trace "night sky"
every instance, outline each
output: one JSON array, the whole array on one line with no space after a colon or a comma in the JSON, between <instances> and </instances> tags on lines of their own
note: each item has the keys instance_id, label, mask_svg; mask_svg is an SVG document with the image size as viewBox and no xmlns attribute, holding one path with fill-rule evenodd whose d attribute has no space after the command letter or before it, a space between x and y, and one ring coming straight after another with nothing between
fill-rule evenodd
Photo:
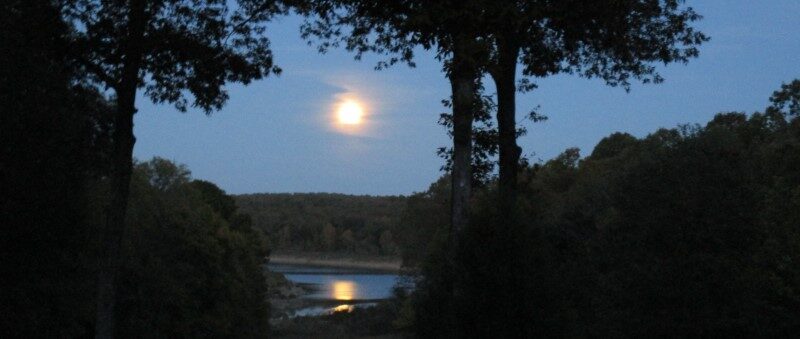
<instances>
[{"instance_id":1,"label":"night sky","mask_svg":"<svg viewBox=\"0 0 800 339\"><path fill-rule=\"evenodd\" d=\"M135 130L137 141L133 155L143 161L157 155L187 165L195 178L213 181L230 193L283 192L331 192L374 195L405 194L425 190L440 174L441 159L436 156L436 148L450 144L443 127L436 124L439 114L446 110L440 102L449 96L449 86L432 52L418 51L415 69L402 65L378 72L372 69L381 56L371 56L357 62L343 49L320 54L299 37L300 17L283 17L269 24L275 62L284 72L245 86L228 86L230 100L222 110L207 116L197 109L182 114L169 105L154 105L140 95ZM685 65L658 66L666 81L658 85L634 85L628 94L621 88L607 87L603 82L564 75L536 80L540 87L532 92L518 95L518 116L537 106L550 120L536 124L520 119L530 132L518 141L525 155L533 161L550 159L569 147L579 147L585 156L601 138L619 130L643 137L661 127L669 128L688 123L706 123L717 112L741 111L751 113L767 107L769 95L783 83L800 77L800 1L691 0L687 3L705 18L695 25L712 39L700 47L701 56ZM338 130L332 122L335 106L344 97L355 97L366 105L365 125L356 130ZM488 93L494 92L490 81L486 81Z\"/></svg>"}]
</instances>

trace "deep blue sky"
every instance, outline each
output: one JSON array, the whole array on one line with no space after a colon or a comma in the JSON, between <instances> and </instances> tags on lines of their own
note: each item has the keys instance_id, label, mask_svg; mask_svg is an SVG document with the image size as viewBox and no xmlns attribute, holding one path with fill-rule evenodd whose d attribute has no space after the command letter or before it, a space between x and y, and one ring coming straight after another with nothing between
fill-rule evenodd
<instances>
[{"instance_id":1,"label":"deep blue sky","mask_svg":"<svg viewBox=\"0 0 800 339\"><path fill-rule=\"evenodd\" d=\"M194 177L212 181L230 193L279 192L332 192L379 195L406 194L423 190L440 175L442 161L435 155L435 148L449 144L443 128L435 123L443 110L440 101L449 96L449 86L432 54L419 52L416 69L400 65L385 71L373 71L377 56L356 61L346 51L333 51L322 56L298 37L299 18L286 16L271 24L270 36L277 62L284 74L244 86L229 86L230 100L222 110L208 117L196 110L183 114L166 105L154 105L140 96L135 124L137 139L134 155L142 160L160 156L188 165ZM666 81L658 85L633 85L631 92L605 86L602 82L564 75L539 80L537 91L517 96L520 115L538 105L550 120L535 125L525 121L530 133L519 141L529 158L547 160L569 147L579 147L586 156L602 137L619 130L641 137L659 128L688 123L706 123L716 112L731 111L755 112L767 106L769 95L783 83L800 77L800 0L751 1L747 0L687 1L705 18L696 25L713 39L701 47L701 56L686 65L671 65L659 68ZM356 134L337 131L330 122L335 101L348 93L368 102L368 126Z\"/></svg>"}]
</instances>

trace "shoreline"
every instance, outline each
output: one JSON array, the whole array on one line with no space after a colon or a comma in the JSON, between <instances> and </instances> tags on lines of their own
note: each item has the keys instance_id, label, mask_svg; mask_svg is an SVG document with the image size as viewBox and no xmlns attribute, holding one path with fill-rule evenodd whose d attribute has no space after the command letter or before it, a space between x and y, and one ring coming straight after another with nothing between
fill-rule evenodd
<instances>
[{"instance_id":1,"label":"shoreline","mask_svg":"<svg viewBox=\"0 0 800 339\"><path fill-rule=\"evenodd\" d=\"M402 261L400 258L392 257L357 258L318 253L305 253L301 254L295 253L274 253L269 258L269 264L298 265L352 269L360 269L399 273L402 267Z\"/></svg>"}]
</instances>

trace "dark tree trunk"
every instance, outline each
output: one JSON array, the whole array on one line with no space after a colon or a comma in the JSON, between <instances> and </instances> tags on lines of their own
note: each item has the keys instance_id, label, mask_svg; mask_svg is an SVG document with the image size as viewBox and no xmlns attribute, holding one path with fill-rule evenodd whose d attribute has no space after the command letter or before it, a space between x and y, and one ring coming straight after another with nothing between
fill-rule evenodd
<instances>
[{"instance_id":1,"label":"dark tree trunk","mask_svg":"<svg viewBox=\"0 0 800 339\"><path fill-rule=\"evenodd\" d=\"M453 124L453 150L451 174L451 227L449 237L447 258L449 269L447 286L451 304L455 309L451 312L458 312L458 307L465 298L464 293L466 280L464 267L459 257L462 251L466 230L469 224L471 191L472 185L472 126L474 116L478 71L470 57L474 50L470 40L462 37L456 39L453 48L453 53L448 76L451 84L452 96ZM466 332L454 324L443 324L456 331L453 337L464 337Z\"/></svg>"},{"instance_id":2,"label":"dark tree trunk","mask_svg":"<svg viewBox=\"0 0 800 339\"><path fill-rule=\"evenodd\" d=\"M499 143L498 218L500 229L495 230L495 245L501 259L498 263L500 273L494 278L511 291L524 291L527 283L523 277L529 276L527 263L521 262L525 236L520 224L516 217L517 189L517 181L521 148L517 145L516 110L516 76L517 60L520 50L518 45L507 40L500 40L497 47L497 64L493 65L490 73L495 83L498 95L497 115ZM512 316L505 317L502 321L504 328L496 329L498 333L513 333L526 338L533 334L522 332L529 327L526 321L529 303L526 293L518 293L512 296L507 294L499 298L499 308L507 309Z\"/></svg>"},{"instance_id":3,"label":"dark tree trunk","mask_svg":"<svg viewBox=\"0 0 800 339\"><path fill-rule=\"evenodd\" d=\"M113 338L115 335L117 276L121 263L121 251L132 170L132 153L135 141L133 133L133 117L136 112L135 103L136 92L138 85L142 51L142 43L146 21L145 14L146 0L131 0L130 5L127 45L124 52L125 58L120 81L115 88L117 98L112 137L110 188L111 193L110 202L106 209L106 224L103 232L102 257L98 272L97 303L95 333L95 338Z\"/></svg>"},{"instance_id":4,"label":"dark tree trunk","mask_svg":"<svg viewBox=\"0 0 800 339\"><path fill-rule=\"evenodd\" d=\"M453 113L453 151L451 199L451 244L455 246L469 223L469 202L471 194L472 174L471 161L473 112L475 108L476 80L478 73L473 64L468 58L468 44L461 42L455 42L452 64L449 74L453 99L452 105Z\"/></svg>"},{"instance_id":5,"label":"dark tree trunk","mask_svg":"<svg viewBox=\"0 0 800 339\"><path fill-rule=\"evenodd\" d=\"M106 209L106 223L103 236L103 255L98 275L96 333L96 338L113 338L114 334L116 294L116 277L121 261L121 253L120 249L124 231L124 225L129 193L129 189L132 170L132 151L135 140L132 131L134 110L129 109L134 102L133 98L123 99L123 95L119 95L114 123L112 158L112 166L110 178L110 187L111 193L110 202Z\"/></svg>"},{"instance_id":6,"label":"dark tree trunk","mask_svg":"<svg viewBox=\"0 0 800 339\"><path fill-rule=\"evenodd\" d=\"M510 220L513 215L516 203L517 177L521 149L516 142L516 84L516 70L519 48L515 43L498 43L498 63L491 73L497 89L498 97L497 117L499 134L499 216L505 220Z\"/></svg>"}]
</instances>

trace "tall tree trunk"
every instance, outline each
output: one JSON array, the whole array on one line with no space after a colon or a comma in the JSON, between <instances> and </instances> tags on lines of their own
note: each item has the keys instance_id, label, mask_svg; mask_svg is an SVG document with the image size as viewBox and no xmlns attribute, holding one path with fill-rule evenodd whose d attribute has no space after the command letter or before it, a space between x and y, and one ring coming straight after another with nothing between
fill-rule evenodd
<instances>
[{"instance_id":1,"label":"tall tree trunk","mask_svg":"<svg viewBox=\"0 0 800 339\"><path fill-rule=\"evenodd\" d=\"M453 124L453 150L451 174L451 227L449 236L447 258L449 269L447 279L451 306L456 308L450 311L457 313L460 306L465 299L465 290L466 278L463 264L459 257L464 241L464 235L469 223L471 190L472 186L472 126L474 116L478 71L470 57L474 49L469 39L461 37L454 42L453 55L448 76L451 84L452 96ZM464 337L468 332L456 323L443 325L454 329L453 337Z\"/></svg>"},{"instance_id":2,"label":"tall tree trunk","mask_svg":"<svg viewBox=\"0 0 800 339\"><path fill-rule=\"evenodd\" d=\"M524 277L529 277L528 264L521 260L526 242L522 227L516 217L517 189L517 181L521 148L517 145L516 110L516 77L517 61L520 51L519 45L513 42L513 38L498 41L497 50L497 64L493 65L490 73L495 83L498 95L497 118L499 134L499 180L498 219L501 229L495 230L497 244L504 250L502 262L496 263L503 267L495 279L502 281L507 289L513 291L525 291L526 282ZM501 301L499 307L507 310L513 315L504 319L505 327L496 331L529 338L532 333L524 333L529 327L526 322L530 304L528 294L515 292L513 296L509 294L498 296Z\"/></svg>"},{"instance_id":3,"label":"tall tree trunk","mask_svg":"<svg viewBox=\"0 0 800 339\"><path fill-rule=\"evenodd\" d=\"M112 137L110 188L111 193L110 202L106 209L106 223L103 235L103 255L98 272L97 301L95 332L95 338L113 338L115 335L117 276L121 263L121 251L132 170L132 153L135 141L133 133L133 117L136 112L135 101L141 63L142 43L146 23L145 12L146 0L131 0L129 5L128 24L128 38L125 50L121 79L115 88L117 98Z\"/></svg>"},{"instance_id":4,"label":"tall tree trunk","mask_svg":"<svg viewBox=\"0 0 800 339\"><path fill-rule=\"evenodd\" d=\"M499 133L499 211L501 219L508 221L513 217L516 199L518 166L521 152L521 148L517 145L516 140L516 73L517 59L519 52L518 45L507 42L500 42L498 46L498 63L491 73L497 89L498 97L497 117Z\"/></svg>"},{"instance_id":5,"label":"tall tree trunk","mask_svg":"<svg viewBox=\"0 0 800 339\"><path fill-rule=\"evenodd\" d=\"M458 40L454 47L453 58L449 76L453 99L452 105L453 113L453 144L451 202L451 245L456 245L459 238L469 223L469 202L471 194L472 174L471 162L472 152L472 128L475 105L477 71L472 63L468 58L468 44Z\"/></svg>"}]
</instances>

